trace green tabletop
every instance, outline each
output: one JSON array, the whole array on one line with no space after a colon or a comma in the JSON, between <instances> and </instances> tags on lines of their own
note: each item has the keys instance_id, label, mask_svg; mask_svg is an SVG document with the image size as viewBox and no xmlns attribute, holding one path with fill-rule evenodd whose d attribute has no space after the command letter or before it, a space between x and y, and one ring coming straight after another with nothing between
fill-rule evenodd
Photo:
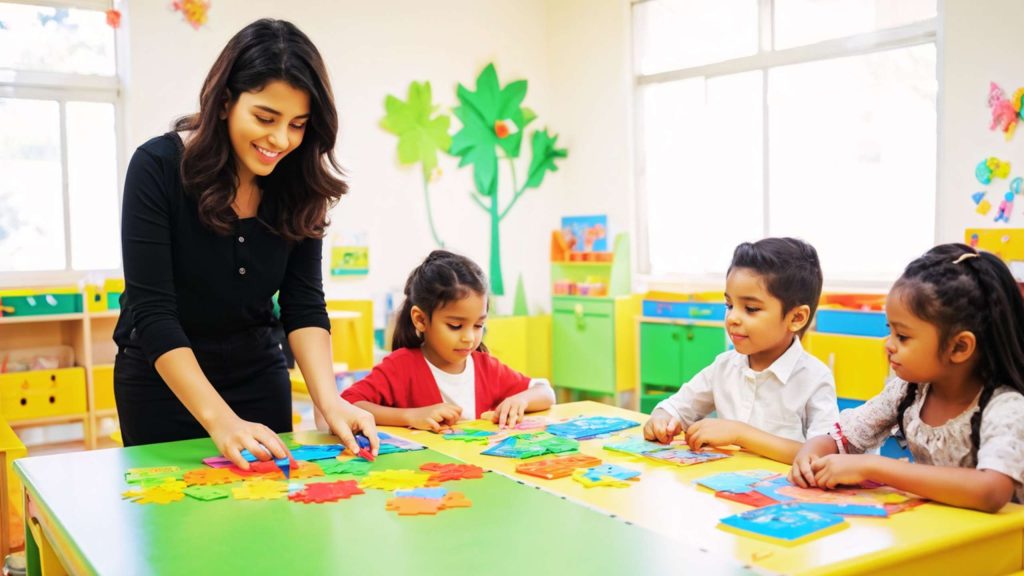
<instances>
[{"instance_id":1,"label":"green tabletop","mask_svg":"<svg viewBox=\"0 0 1024 576\"><path fill-rule=\"evenodd\" d=\"M391 493L371 489L348 500L325 504L302 504L285 500L265 501L220 500L206 503L189 498L165 505L142 505L123 500L124 473L128 468L176 465L184 470L202 467L201 459L217 453L209 439L19 459L14 465L69 570L105 574L385 574L516 574L590 574L747 573L736 561L691 548L661 535L495 473L486 473L483 479L444 483L449 490L463 492L474 504L469 508L442 511L436 516L401 517L383 508ZM456 460L429 450L380 456L372 469L414 469L427 462L452 462Z\"/></svg>"}]
</instances>

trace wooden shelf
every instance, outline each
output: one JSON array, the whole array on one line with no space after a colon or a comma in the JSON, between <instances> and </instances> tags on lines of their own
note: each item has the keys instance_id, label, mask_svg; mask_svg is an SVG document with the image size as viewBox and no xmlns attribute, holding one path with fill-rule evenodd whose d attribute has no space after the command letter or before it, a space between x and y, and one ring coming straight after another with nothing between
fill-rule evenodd
<instances>
[{"instance_id":1,"label":"wooden shelf","mask_svg":"<svg viewBox=\"0 0 1024 576\"><path fill-rule=\"evenodd\" d=\"M18 428L68 423L80 422L88 418L88 413L80 413L78 414L72 414L31 419L8 421L8 424L13 428Z\"/></svg>"},{"instance_id":2,"label":"wooden shelf","mask_svg":"<svg viewBox=\"0 0 1024 576\"><path fill-rule=\"evenodd\" d=\"M120 315L120 310L103 310L105 311L93 312L89 312L88 315L91 319L95 319L112 318L117 319Z\"/></svg>"},{"instance_id":3,"label":"wooden shelf","mask_svg":"<svg viewBox=\"0 0 1024 576\"><path fill-rule=\"evenodd\" d=\"M589 267L602 267L606 268L612 266L614 262L608 261L552 261L551 264L556 266Z\"/></svg>"},{"instance_id":4,"label":"wooden shelf","mask_svg":"<svg viewBox=\"0 0 1024 576\"><path fill-rule=\"evenodd\" d=\"M66 321L76 321L85 319L85 314L81 313L71 313L69 314L58 314L23 316L0 317L0 325L49 322Z\"/></svg>"},{"instance_id":5,"label":"wooden shelf","mask_svg":"<svg viewBox=\"0 0 1024 576\"><path fill-rule=\"evenodd\" d=\"M94 413L97 418L116 417L117 413L116 409L103 409L101 410L95 410Z\"/></svg>"}]
</instances>

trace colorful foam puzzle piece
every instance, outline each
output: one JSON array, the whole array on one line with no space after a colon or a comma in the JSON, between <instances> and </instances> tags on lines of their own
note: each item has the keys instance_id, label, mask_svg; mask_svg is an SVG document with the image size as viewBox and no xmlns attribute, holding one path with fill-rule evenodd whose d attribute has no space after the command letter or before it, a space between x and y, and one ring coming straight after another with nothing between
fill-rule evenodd
<instances>
[{"instance_id":1,"label":"colorful foam puzzle piece","mask_svg":"<svg viewBox=\"0 0 1024 576\"><path fill-rule=\"evenodd\" d=\"M304 445L292 450L292 456L295 460L306 461L311 461L331 459L335 458L344 451L344 447L338 443L331 445Z\"/></svg>"},{"instance_id":2,"label":"colorful foam puzzle piece","mask_svg":"<svg viewBox=\"0 0 1024 576\"><path fill-rule=\"evenodd\" d=\"M587 469L577 469L572 472L572 479L588 488L597 487L608 487L625 488L630 486L631 482L619 480L611 477L602 477L595 480L587 475Z\"/></svg>"},{"instance_id":3,"label":"colorful foam puzzle piece","mask_svg":"<svg viewBox=\"0 0 1024 576\"><path fill-rule=\"evenodd\" d=\"M972 195L972 199L975 204L980 204L981 201L985 198L985 194L986 194L984 191L980 191L973 194Z\"/></svg>"},{"instance_id":4,"label":"colorful foam puzzle piece","mask_svg":"<svg viewBox=\"0 0 1024 576\"><path fill-rule=\"evenodd\" d=\"M632 480L639 477L641 473L624 467L612 464L600 465L602 466L591 467L586 470L584 474L589 480L598 481L607 478L623 481Z\"/></svg>"},{"instance_id":5,"label":"colorful foam puzzle piece","mask_svg":"<svg viewBox=\"0 0 1024 576\"><path fill-rule=\"evenodd\" d=\"M442 509L443 505L442 501L437 499L415 498L399 497L401 498L391 498L386 501L385 510L396 511L400 516L423 515L435 515Z\"/></svg>"},{"instance_id":6,"label":"colorful foam puzzle piece","mask_svg":"<svg viewBox=\"0 0 1024 576\"><path fill-rule=\"evenodd\" d=\"M489 436L494 436L495 432L469 428L457 428L452 433L444 434L443 437L445 440L466 442L467 443L486 443Z\"/></svg>"},{"instance_id":7,"label":"colorful foam puzzle piece","mask_svg":"<svg viewBox=\"0 0 1024 576\"><path fill-rule=\"evenodd\" d=\"M754 484L773 478L779 477L779 474L765 470L746 470L735 472L728 472L711 475L695 480L697 484L717 492L722 491L726 492L743 493L752 491Z\"/></svg>"},{"instance_id":8,"label":"colorful foam puzzle piece","mask_svg":"<svg viewBox=\"0 0 1024 576\"><path fill-rule=\"evenodd\" d=\"M720 491L715 493L716 497L745 504L754 507L760 507L772 505L779 502L757 491L741 492Z\"/></svg>"},{"instance_id":9,"label":"colorful foam puzzle piece","mask_svg":"<svg viewBox=\"0 0 1024 576\"><path fill-rule=\"evenodd\" d=\"M421 470L431 472L428 482L435 483L465 479L479 479L483 477L483 470L481 467L469 464L451 463L426 463L420 466Z\"/></svg>"},{"instance_id":10,"label":"colorful foam puzzle piece","mask_svg":"<svg viewBox=\"0 0 1024 576\"><path fill-rule=\"evenodd\" d=\"M578 450L580 444L576 440L553 435L545 431L541 432L517 434L509 436L500 442L483 451L482 454L488 455L523 459L536 456L574 451Z\"/></svg>"},{"instance_id":11,"label":"colorful foam puzzle piece","mask_svg":"<svg viewBox=\"0 0 1024 576\"><path fill-rule=\"evenodd\" d=\"M142 504L165 504L177 501L183 499L186 486L184 482L171 478L165 478L163 482L149 486L136 488L126 491L121 495L125 498L132 499L135 503Z\"/></svg>"},{"instance_id":12,"label":"colorful foam puzzle piece","mask_svg":"<svg viewBox=\"0 0 1024 576\"><path fill-rule=\"evenodd\" d=\"M670 448L670 449L647 452L642 455L645 457L681 466L686 466L703 463L730 457L732 455L713 451L701 451L695 452L688 449L676 448Z\"/></svg>"},{"instance_id":13,"label":"colorful foam puzzle piece","mask_svg":"<svg viewBox=\"0 0 1024 576\"><path fill-rule=\"evenodd\" d=\"M305 503L324 503L347 499L354 495L364 494L363 490L358 487L355 480L340 480L342 481L307 483L300 491L289 494L288 498L293 501Z\"/></svg>"},{"instance_id":14,"label":"colorful foam puzzle piece","mask_svg":"<svg viewBox=\"0 0 1024 576\"><path fill-rule=\"evenodd\" d=\"M206 468L186 471L184 475L184 482L190 486L198 485L205 486L233 483L244 479L227 468Z\"/></svg>"},{"instance_id":15,"label":"colorful foam puzzle piece","mask_svg":"<svg viewBox=\"0 0 1024 576\"><path fill-rule=\"evenodd\" d=\"M232 496L236 499L243 500L247 499L252 500L267 500L285 498L288 494L288 484L284 482L260 478L247 480L239 487L231 488Z\"/></svg>"},{"instance_id":16,"label":"colorful foam puzzle piece","mask_svg":"<svg viewBox=\"0 0 1024 576\"><path fill-rule=\"evenodd\" d=\"M447 488L441 487L433 487L429 488L417 488L406 490L396 490L394 493L394 497L428 498L433 499L442 499L448 492Z\"/></svg>"},{"instance_id":17,"label":"colorful foam puzzle piece","mask_svg":"<svg viewBox=\"0 0 1024 576\"><path fill-rule=\"evenodd\" d=\"M516 466L516 472L547 479L555 479L570 476L576 468L588 468L601 465L602 461L598 458L582 454L573 455L556 457L522 463Z\"/></svg>"},{"instance_id":18,"label":"colorful foam puzzle piece","mask_svg":"<svg viewBox=\"0 0 1024 576\"><path fill-rule=\"evenodd\" d=\"M369 471L372 465L370 462L360 458L354 458L347 460L328 460L317 462L325 474L348 474L362 476L366 475Z\"/></svg>"},{"instance_id":19,"label":"colorful foam puzzle piece","mask_svg":"<svg viewBox=\"0 0 1024 576\"><path fill-rule=\"evenodd\" d=\"M577 440L591 438L638 426L639 422L616 417L590 416L548 425L546 431L554 435Z\"/></svg>"},{"instance_id":20,"label":"colorful foam puzzle piece","mask_svg":"<svg viewBox=\"0 0 1024 576\"><path fill-rule=\"evenodd\" d=\"M211 457L205 458L201 461L208 466L215 468L226 468L233 467L233 463L228 459L222 456L215 456Z\"/></svg>"},{"instance_id":21,"label":"colorful foam puzzle piece","mask_svg":"<svg viewBox=\"0 0 1024 576\"><path fill-rule=\"evenodd\" d=\"M471 507L471 502L462 492L450 492L442 498L442 504L444 509L463 508Z\"/></svg>"},{"instance_id":22,"label":"colorful foam puzzle piece","mask_svg":"<svg viewBox=\"0 0 1024 576\"><path fill-rule=\"evenodd\" d=\"M297 465L294 469L290 470L290 479L305 479L324 476L325 472L318 463L305 461L298 461Z\"/></svg>"},{"instance_id":23,"label":"colorful foam puzzle piece","mask_svg":"<svg viewBox=\"0 0 1024 576\"><path fill-rule=\"evenodd\" d=\"M398 489L405 489L422 487L427 485L430 477L430 473L401 469L396 470L370 471L367 476L358 484L362 488L370 488L391 491Z\"/></svg>"},{"instance_id":24,"label":"colorful foam puzzle piece","mask_svg":"<svg viewBox=\"0 0 1024 576\"><path fill-rule=\"evenodd\" d=\"M745 535L759 537L782 544L795 544L811 538L829 533L846 525L845 519L841 516L803 509L797 505L777 504L721 518L719 527L730 528Z\"/></svg>"},{"instance_id":25,"label":"colorful foam puzzle piece","mask_svg":"<svg viewBox=\"0 0 1024 576\"><path fill-rule=\"evenodd\" d=\"M230 488L225 486L213 485L191 485L184 489L184 494L192 498L203 501L209 501L230 497Z\"/></svg>"},{"instance_id":26,"label":"colorful foam puzzle piece","mask_svg":"<svg viewBox=\"0 0 1024 576\"><path fill-rule=\"evenodd\" d=\"M125 475L125 481L130 484L140 483L146 480L161 480L165 478L182 478L182 472L178 466L163 466L161 467L133 468L128 470Z\"/></svg>"},{"instance_id":27,"label":"colorful foam puzzle piece","mask_svg":"<svg viewBox=\"0 0 1024 576\"><path fill-rule=\"evenodd\" d=\"M381 445L386 445L395 447L401 449L398 451L412 451L425 450L425 446L416 442L381 432L378 435ZM363 447L369 447L368 445Z\"/></svg>"},{"instance_id":28,"label":"colorful foam puzzle piece","mask_svg":"<svg viewBox=\"0 0 1024 576\"><path fill-rule=\"evenodd\" d=\"M603 448L610 451L625 453L638 456L642 456L648 452L663 450L675 447L686 447L685 441L679 440L675 440L671 443L667 445L645 440L641 437L632 437L624 440L617 440L604 445Z\"/></svg>"}]
</instances>

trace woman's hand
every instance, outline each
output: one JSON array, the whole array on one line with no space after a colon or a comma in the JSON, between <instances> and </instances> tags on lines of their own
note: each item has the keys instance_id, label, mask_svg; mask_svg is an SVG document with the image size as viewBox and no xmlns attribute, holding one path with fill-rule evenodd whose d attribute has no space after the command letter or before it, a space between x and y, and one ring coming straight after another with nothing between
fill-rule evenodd
<instances>
[{"instance_id":1,"label":"woman's hand","mask_svg":"<svg viewBox=\"0 0 1024 576\"><path fill-rule=\"evenodd\" d=\"M232 412L214 421L208 431L219 452L236 466L244 470L249 470L249 462L242 457L241 450L246 449L260 460L264 461L274 459L291 458L290 452L277 435L265 425L244 420Z\"/></svg>"},{"instance_id":2,"label":"woman's hand","mask_svg":"<svg viewBox=\"0 0 1024 576\"><path fill-rule=\"evenodd\" d=\"M374 417L371 413L350 403L337 396L337 402L331 402L331 406L321 407L321 411L330 431L341 439L342 444L355 455L361 448L355 438L355 433L360 433L366 437L370 444L371 453L376 457L379 451L379 440Z\"/></svg>"}]
</instances>

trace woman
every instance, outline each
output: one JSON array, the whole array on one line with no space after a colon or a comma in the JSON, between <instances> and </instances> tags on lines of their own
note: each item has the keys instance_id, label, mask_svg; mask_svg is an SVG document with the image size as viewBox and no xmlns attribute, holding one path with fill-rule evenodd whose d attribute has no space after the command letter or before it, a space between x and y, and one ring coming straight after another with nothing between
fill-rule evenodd
<instances>
[{"instance_id":1,"label":"woman","mask_svg":"<svg viewBox=\"0 0 1024 576\"><path fill-rule=\"evenodd\" d=\"M280 320L314 402L332 430L350 450L359 451L353 432L365 433L376 455L378 443L372 415L339 398L335 385L321 271L322 243L329 209L347 190L333 153L339 123L323 60L312 42L291 23L277 20L258 20L231 38L203 83L198 114L178 119L172 132L146 142L134 154L126 175L122 215L122 245L126 288L121 300L122 312L113 336L119 349L115 364L115 395L125 446L210 436L222 454L242 468L249 468L239 452L245 448L262 459L288 457L288 450L275 433L291 430L290 382L280 344L274 336L273 294L279 293Z\"/></svg>"}]
</instances>

